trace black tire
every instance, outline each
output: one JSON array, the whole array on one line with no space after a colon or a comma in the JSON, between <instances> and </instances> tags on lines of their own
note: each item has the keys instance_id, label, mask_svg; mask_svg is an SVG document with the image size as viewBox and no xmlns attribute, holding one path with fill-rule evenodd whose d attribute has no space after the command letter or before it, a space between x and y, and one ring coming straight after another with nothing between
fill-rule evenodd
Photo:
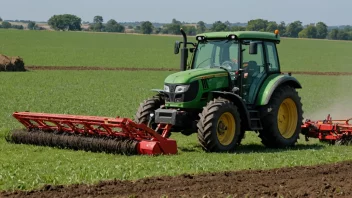
<instances>
[{"instance_id":1,"label":"black tire","mask_svg":"<svg viewBox=\"0 0 352 198\"><path fill-rule=\"evenodd\" d=\"M202 113L199 115L200 119L197 124L198 130L198 139L203 149L208 152L229 152L234 151L236 147L240 137L241 127L241 122L240 115L236 107L233 103L228 100L221 98L216 98L208 103L203 109ZM228 139L229 143L222 144L218 137L218 122L222 115L228 116L228 119L232 117L234 122L234 126L229 125L229 127L234 129L233 136L227 133L227 126L225 126L226 133L224 132L225 136L229 135ZM231 119L227 121L231 121Z\"/></svg>"},{"instance_id":2,"label":"black tire","mask_svg":"<svg viewBox=\"0 0 352 198\"><path fill-rule=\"evenodd\" d=\"M289 86L279 86L274 92L268 104L264 106L261 110L261 116L263 126L263 130L259 131L260 132L259 136L266 147L271 148L282 148L294 146L298 139L301 131L301 127L303 118L303 113L301 99L298 94L298 93L293 87ZM289 126L289 130L285 129L288 134L283 136L280 132L279 125L280 120L278 117L280 106L283 102L286 104L286 110L290 115L285 117L293 118L293 121L288 120L287 126ZM282 111L285 111L285 107L284 106ZM282 124L280 126L284 127ZM292 105L289 107L287 106Z\"/></svg>"},{"instance_id":3,"label":"black tire","mask_svg":"<svg viewBox=\"0 0 352 198\"><path fill-rule=\"evenodd\" d=\"M150 120L150 114L155 112L155 110L159 109L161 106L165 104L165 102L163 98L159 95L157 95L149 99L143 101L140 105L135 115L134 121L139 124L144 123L142 124L146 124L149 127L155 130L157 128L157 124L152 121L154 120ZM160 134L161 134L161 132L157 132Z\"/></svg>"}]
</instances>

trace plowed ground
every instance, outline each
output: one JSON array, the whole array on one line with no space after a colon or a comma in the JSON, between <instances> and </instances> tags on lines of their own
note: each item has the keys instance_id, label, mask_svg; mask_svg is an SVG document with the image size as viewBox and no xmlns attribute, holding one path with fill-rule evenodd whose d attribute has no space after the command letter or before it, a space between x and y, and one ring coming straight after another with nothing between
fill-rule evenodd
<instances>
[{"instance_id":1,"label":"plowed ground","mask_svg":"<svg viewBox=\"0 0 352 198\"><path fill-rule=\"evenodd\" d=\"M109 67L79 66L26 66L27 71L28 70L115 70L120 71L118 70L125 71L175 71L179 71L179 69L175 68L145 68L125 67ZM335 76L348 75L352 75L352 72L325 72L305 71L295 71L290 73L296 74L315 75L331 75ZM287 73L291 71L289 71L285 72Z\"/></svg>"},{"instance_id":2,"label":"plowed ground","mask_svg":"<svg viewBox=\"0 0 352 198\"><path fill-rule=\"evenodd\" d=\"M267 170L251 170L232 172L212 173L197 175L183 175L175 177L160 177L148 178L135 181L103 181L95 185L78 184L69 186L55 186L47 185L40 190L27 192L9 192L0 194L3 197L47 197L51 198L58 197L160 197L164 196L171 197L281 197L352 197L352 170L351 172L352 161L348 161L341 163L315 166L286 168Z\"/></svg>"}]
</instances>

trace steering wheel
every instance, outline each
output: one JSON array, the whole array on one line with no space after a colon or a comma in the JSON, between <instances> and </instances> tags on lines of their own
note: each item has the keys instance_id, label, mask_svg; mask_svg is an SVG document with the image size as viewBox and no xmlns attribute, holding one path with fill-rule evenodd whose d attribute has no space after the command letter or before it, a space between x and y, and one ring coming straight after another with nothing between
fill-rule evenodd
<instances>
[{"instance_id":1,"label":"steering wheel","mask_svg":"<svg viewBox=\"0 0 352 198\"><path fill-rule=\"evenodd\" d=\"M223 67L229 70L236 69L234 68L236 65L234 62L230 61L225 61L220 65Z\"/></svg>"}]
</instances>

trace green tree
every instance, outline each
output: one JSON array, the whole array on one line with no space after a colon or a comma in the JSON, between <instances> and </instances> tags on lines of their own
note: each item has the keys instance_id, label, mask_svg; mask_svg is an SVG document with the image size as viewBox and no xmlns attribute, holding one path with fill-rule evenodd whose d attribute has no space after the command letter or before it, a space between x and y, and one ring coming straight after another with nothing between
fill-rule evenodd
<instances>
[{"instance_id":1,"label":"green tree","mask_svg":"<svg viewBox=\"0 0 352 198\"><path fill-rule=\"evenodd\" d=\"M345 32L349 35L348 36L347 40L352 40L352 32L351 31L349 32Z\"/></svg>"},{"instance_id":2,"label":"green tree","mask_svg":"<svg viewBox=\"0 0 352 198\"><path fill-rule=\"evenodd\" d=\"M266 31L267 25L268 25L268 21L267 20L259 19L254 19L256 20L252 20L248 21L248 24L246 29L250 31Z\"/></svg>"},{"instance_id":3,"label":"green tree","mask_svg":"<svg viewBox=\"0 0 352 198\"><path fill-rule=\"evenodd\" d=\"M152 33L154 28L153 24L149 21L145 21L141 23L141 33L146 34L150 34Z\"/></svg>"},{"instance_id":4,"label":"green tree","mask_svg":"<svg viewBox=\"0 0 352 198\"><path fill-rule=\"evenodd\" d=\"M10 23L6 21L5 21L3 22L2 23L2 28L3 28L7 29L12 27L11 23Z\"/></svg>"},{"instance_id":5,"label":"green tree","mask_svg":"<svg viewBox=\"0 0 352 198\"><path fill-rule=\"evenodd\" d=\"M155 29L155 34L160 34L162 32L162 28L160 27L156 28Z\"/></svg>"},{"instance_id":6,"label":"green tree","mask_svg":"<svg viewBox=\"0 0 352 198\"><path fill-rule=\"evenodd\" d=\"M4 21L3 20L0 16L0 22Z\"/></svg>"},{"instance_id":7,"label":"green tree","mask_svg":"<svg viewBox=\"0 0 352 198\"><path fill-rule=\"evenodd\" d=\"M266 32L273 32L278 29L278 24L274 21L270 21L269 23L268 21L266 28Z\"/></svg>"},{"instance_id":8,"label":"green tree","mask_svg":"<svg viewBox=\"0 0 352 198\"><path fill-rule=\"evenodd\" d=\"M93 18L93 22L96 23L103 23L104 21L102 16L96 16Z\"/></svg>"},{"instance_id":9,"label":"green tree","mask_svg":"<svg viewBox=\"0 0 352 198\"><path fill-rule=\"evenodd\" d=\"M182 26L182 29L187 33L185 34L193 36L197 34L197 29L193 26Z\"/></svg>"},{"instance_id":10,"label":"green tree","mask_svg":"<svg viewBox=\"0 0 352 198\"><path fill-rule=\"evenodd\" d=\"M63 30L72 31L81 30L81 18L78 17L74 15L68 14L65 14L61 15L55 15L51 17L48 21L49 26L53 29L56 30Z\"/></svg>"},{"instance_id":11,"label":"green tree","mask_svg":"<svg viewBox=\"0 0 352 198\"><path fill-rule=\"evenodd\" d=\"M36 29L36 23L32 21L30 21L27 26L28 29L32 30Z\"/></svg>"},{"instance_id":12,"label":"green tree","mask_svg":"<svg viewBox=\"0 0 352 198\"><path fill-rule=\"evenodd\" d=\"M351 32L352 31L352 27L350 25L346 25L344 28L345 31L347 32Z\"/></svg>"},{"instance_id":13,"label":"green tree","mask_svg":"<svg viewBox=\"0 0 352 198\"><path fill-rule=\"evenodd\" d=\"M337 34L337 39L340 40L348 40L349 36L349 35L346 31L342 30L339 30Z\"/></svg>"},{"instance_id":14,"label":"green tree","mask_svg":"<svg viewBox=\"0 0 352 198\"><path fill-rule=\"evenodd\" d=\"M141 26L137 25L134 29L135 32L138 33L141 31Z\"/></svg>"},{"instance_id":15,"label":"green tree","mask_svg":"<svg viewBox=\"0 0 352 198\"><path fill-rule=\"evenodd\" d=\"M291 37L297 38L299 33L300 32L304 29L302 25L302 22L300 21L294 21L294 22L289 24L286 29L286 36Z\"/></svg>"},{"instance_id":16,"label":"green tree","mask_svg":"<svg viewBox=\"0 0 352 198\"><path fill-rule=\"evenodd\" d=\"M298 37L301 38L317 38L317 29L314 25L310 25L304 29L300 32L299 31Z\"/></svg>"},{"instance_id":17,"label":"green tree","mask_svg":"<svg viewBox=\"0 0 352 198\"><path fill-rule=\"evenodd\" d=\"M176 24L181 25L182 23L174 18L172 20L172 24Z\"/></svg>"},{"instance_id":18,"label":"green tree","mask_svg":"<svg viewBox=\"0 0 352 198\"><path fill-rule=\"evenodd\" d=\"M22 30L24 29L23 25L12 25L11 28Z\"/></svg>"},{"instance_id":19,"label":"green tree","mask_svg":"<svg viewBox=\"0 0 352 198\"><path fill-rule=\"evenodd\" d=\"M227 30L231 29L231 24L228 20L223 23L227 26Z\"/></svg>"},{"instance_id":20,"label":"green tree","mask_svg":"<svg viewBox=\"0 0 352 198\"><path fill-rule=\"evenodd\" d=\"M197 33L204 33L206 31L206 27L204 22L203 21L199 21L197 24Z\"/></svg>"},{"instance_id":21,"label":"green tree","mask_svg":"<svg viewBox=\"0 0 352 198\"><path fill-rule=\"evenodd\" d=\"M301 38L308 38L308 34L306 29L303 29L300 33L299 31L298 37Z\"/></svg>"},{"instance_id":22,"label":"green tree","mask_svg":"<svg viewBox=\"0 0 352 198\"><path fill-rule=\"evenodd\" d=\"M278 26L279 34L283 36L287 35L286 34L286 25L284 21L281 21L279 25Z\"/></svg>"},{"instance_id":23,"label":"green tree","mask_svg":"<svg viewBox=\"0 0 352 198\"><path fill-rule=\"evenodd\" d=\"M116 22L114 19L112 19L108 21L105 27L105 31L108 32L123 32L125 31L125 27Z\"/></svg>"},{"instance_id":24,"label":"green tree","mask_svg":"<svg viewBox=\"0 0 352 198\"><path fill-rule=\"evenodd\" d=\"M328 28L326 24L322 22L319 22L316 24L317 34L316 38L325 39L327 37L328 33Z\"/></svg>"},{"instance_id":25,"label":"green tree","mask_svg":"<svg viewBox=\"0 0 352 198\"><path fill-rule=\"evenodd\" d=\"M332 29L328 35L329 38L333 40L337 40L337 36L339 32L339 30L337 29Z\"/></svg>"},{"instance_id":26,"label":"green tree","mask_svg":"<svg viewBox=\"0 0 352 198\"><path fill-rule=\"evenodd\" d=\"M94 24L90 25L90 29L94 31L100 32L104 30L104 28L103 21L104 21L102 16L95 16L93 19L93 23Z\"/></svg>"},{"instance_id":27,"label":"green tree","mask_svg":"<svg viewBox=\"0 0 352 198\"><path fill-rule=\"evenodd\" d=\"M165 25L165 29L167 29L168 34L173 34L178 35L180 34L180 30L182 23L179 21L175 19L173 19L171 24L169 24Z\"/></svg>"},{"instance_id":28,"label":"green tree","mask_svg":"<svg viewBox=\"0 0 352 198\"><path fill-rule=\"evenodd\" d=\"M312 25L310 25L304 29L307 31L307 35L308 37L306 38L317 38L317 30L316 26Z\"/></svg>"},{"instance_id":29,"label":"green tree","mask_svg":"<svg viewBox=\"0 0 352 198\"><path fill-rule=\"evenodd\" d=\"M240 26L233 26L233 28L232 26L230 30L233 31L245 31L246 29L246 27Z\"/></svg>"},{"instance_id":30,"label":"green tree","mask_svg":"<svg viewBox=\"0 0 352 198\"><path fill-rule=\"evenodd\" d=\"M163 34L169 34L169 31L167 27L163 28L161 30L162 35Z\"/></svg>"},{"instance_id":31,"label":"green tree","mask_svg":"<svg viewBox=\"0 0 352 198\"><path fill-rule=\"evenodd\" d=\"M214 22L211 28L212 31L218 32L223 31L227 31L228 29L225 23L220 22L222 21L217 21L215 22Z\"/></svg>"}]
</instances>

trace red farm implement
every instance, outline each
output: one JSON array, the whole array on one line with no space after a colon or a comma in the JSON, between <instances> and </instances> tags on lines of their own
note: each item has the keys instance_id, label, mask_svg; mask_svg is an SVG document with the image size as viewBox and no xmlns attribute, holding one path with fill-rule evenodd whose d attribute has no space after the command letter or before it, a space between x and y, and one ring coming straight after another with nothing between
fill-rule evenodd
<instances>
[{"instance_id":1,"label":"red farm implement","mask_svg":"<svg viewBox=\"0 0 352 198\"><path fill-rule=\"evenodd\" d=\"M164 154L177 154L177 146L176 141L166 138L172 125L166 125L159 124L157 131L164 131L160 135L144 124L137 124L131 120L126 118L118 118L72 115L52 114L21 112L16 112L12 115L28 129L13 131L12 135L7 137L8 141L14 143L21 143L45 146L50 146L80 150L97 151L101 151L113 153L136 154L145 154L149 155Z\"/></svg>"},{"instance_id":2,"label":"red farm implement","mask_svg":"<svg viewBox=\"0 0 352 198\"><path fill-rule=\"evenodd\" d=\"M328 142L332 144L348 145L352 143L352 126L349 122L352 118L345 120L332 120L330 113L325 120L312 121L308 119L305 122L302 126L302 134L305 134L307 141L309 137L316 138L320 139L319 140L324 142Z\"/></svg>"},{"instance_id":3,"label":"red farm implement","mask_svg":"<svg viewBox=\"0 0 352 198\"><path fill-rule=\"evenodd\" d=\"M172 125L168 124L159 124L155 131L144 124L138 124L130 119L117 117L118 118L56 114L35 113L25 112L16 112L12 115L27 128L24 130L15 130L5 139L12 143L37 145L71 149L76 150L83 150L95 152L117 153L131 155L139 154L146 155L173 154L177 154L177 145L176 141L168 138ZM348 123L351 119L343 120L334 120L328 115L327 119L323 120L313 121L307 119L301 127L302 132L306 137L306 141L309 138L317 138L321 141L334 144L347 145L352 143L352 125ZM155 132L160 130L160 133Z\"/></svg>"}]
</instances>

